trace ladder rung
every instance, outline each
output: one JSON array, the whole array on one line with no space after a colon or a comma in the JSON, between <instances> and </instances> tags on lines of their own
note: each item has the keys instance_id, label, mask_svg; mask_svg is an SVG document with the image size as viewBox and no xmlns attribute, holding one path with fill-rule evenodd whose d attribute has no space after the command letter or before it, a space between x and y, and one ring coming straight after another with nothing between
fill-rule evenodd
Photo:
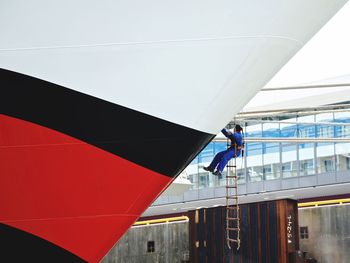
<instances>
[{"instance_id":1,"label":"ladder rung","mask_svg":"<svg viewBox=\"0 0 350 263\"><path fill-rule=\"evenodd\" d=\"M230 231L234 231L241 230L239 228L225 228Z\"/></svg>"},{"instance_id":2,"label":"ladder rung","mask_svg":"<svg viewBox=\"0 0 350 263\"><path fill-rule=\"evenodd\" d=\"M226 238L228 247L231 249L231 245L228 243L237 243L237 251L239 248L241 243L239 238L240 234L240 209L238 202L239 202L238 197L238 184L237 182L239 178L237 175L237 170L236 155L235 157L235 162L228 163L227 167L226 182L226 187L225 185L226 191L226 226L227 236ZM237 236L230 238L229 236L234 234L236 230ZM228 142L226 147L233 147ZM233 202L233 206L229 206L229 202ZM232 188L234 190L228 190ZM233 200L235 201L228 201Z\"/></svg>"},{"instance_id":3,"label":"ladder rung","mask_svg":"<svg viewBox=\"0 0 350 263\"><path fill-rule=\"evenodd\" d=\"M240 243L240 240L233 239L227 238L228 241L233 242Z\"/></svg>"},{"instance_id":4,"label":"ladder rung","mask_svg":"<svg viewBox=\"0 0 350 263\"><path fill-rule=\"evenodd\" d=\"M239 220L241 219L237 218L232 218L226 217L226 220L232 220L230 221Z\"/></svg>"},{"instance_id":5,"label":"ladder rung","mask_svg":"<svg viewBox=\"0 0 350 263\"><path fill-rule=\"evenodd\" d=\"M226 209L231 210L235 210L240 208L235 206L233 207L226 207Z\"/></svg>"}]
</instances>

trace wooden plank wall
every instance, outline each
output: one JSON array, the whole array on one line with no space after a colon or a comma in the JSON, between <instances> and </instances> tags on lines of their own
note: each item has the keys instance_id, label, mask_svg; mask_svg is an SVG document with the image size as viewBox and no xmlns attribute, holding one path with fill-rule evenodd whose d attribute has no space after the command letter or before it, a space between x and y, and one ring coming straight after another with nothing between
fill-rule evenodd
<instances>
[{"instance_id":1,"label":"wooden plank wall","mask_svg":"<svg viewBox=\"0 0 350 263\"><path fill-rule=\"evenodd\" d=\"M226 243L225 221L226 211L225 207L219 207L195 210L189 212L190 230L190 262L211 263L218 263L222 262L227 263L295 263L295 251L299 249L297 202L293 200L278 200L276 201L246 204L240 206L241 226L241 247L237 252L235 244L230 250Z\"/></svg>"}]
</instances>

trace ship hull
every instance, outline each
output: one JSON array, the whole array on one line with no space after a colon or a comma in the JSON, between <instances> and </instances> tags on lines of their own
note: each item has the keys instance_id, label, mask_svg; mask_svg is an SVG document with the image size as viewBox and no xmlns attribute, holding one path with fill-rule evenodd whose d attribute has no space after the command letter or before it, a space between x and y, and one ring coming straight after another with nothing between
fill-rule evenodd
<instances>
[{"instance_id":1,"label":"ship hull","mask_svg":"<svg viewBox=\"0 0 350 263\"><path fill-rule=\"evenodd\" d=\"M98 99L68 89L48 82L5 70L0 70L3 89L1 98L2 112L0 116L0 130L1 187L0 218L1 226L7 234L0 237L4 244L13 244L6 241L11 234L18 236L19 230L24 231L20 240L29 242L23 247L30 247L32 252L25 254L27 258L35 252L42 250L35 248L46 243L45 256L51 253L53 259L58 252L66 256L76 255L90 262L98 262L119 238L194 156L195 152L202 148L212 136ZM41 258L40 252L34 257Z\"/></svg>"},{"instance_id":2,"label":"ship hull","mask_svg":"<svg viewBox=\"0 0 350 263\"><path fill-rule=\"evenodd\" d=\"M9 257L22 249L27 252L12 261L53 262L98 262L140 215L213 137L307 41L347 1L343 0L331 0L251 1L172 0L128 1L105 0L101 2L80 0L74 1L63 0L56 2L40 0L29 1L11 0L0 4L0 113L0 242L5 251L4 257Z\"/></svg>"}]
</instances>

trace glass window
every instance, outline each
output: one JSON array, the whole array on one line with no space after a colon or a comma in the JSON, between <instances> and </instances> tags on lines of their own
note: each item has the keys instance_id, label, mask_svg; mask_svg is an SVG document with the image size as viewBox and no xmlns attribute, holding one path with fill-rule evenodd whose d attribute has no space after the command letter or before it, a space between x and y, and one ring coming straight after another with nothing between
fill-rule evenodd
<instances>
[{"instance_id":1,"label":"glass window","mask_svg":"<svg viewBox=\"0 0 350 263\"><path fill-rule=\"evenodd\" d=\"M249 125L245 127L245 132L244 136L247 137L261 137L262 135L262 124L255 124L253 125Z\"/></svg>"},{"instance_id":2,"label":"glass window","mask_svg":"<svg viewBox=\"0 0 350 263\"><path fill-rule=\"evenodd\" d=\"M245 169L240 169L238 170L237 171L238 180L237 182L238 184L242 184L246 182L245 177Z\"/></svg>"},{"instance_id":3,"label":"glass window","mask_svg":"<svg viewBox=\"0 0 350 263\"><path fill-rule=\"evenodd\" d=\"M263 153L263 144L261 143L246 143L245 148L245 149L247 156L260 155Z\"/></svg>"},{"instance_id":4,"label":"glass window","mask_svg":"<svg viewBox=\"0 0 350 263\"><path fill-rule=\"evenodd\" d=\"M300 163L300 175L303 176L311 175L315 174L315 170L314 161L313 159L311 160L301 160Z\"/></svg>"},{"instance_id":5,"label":"glass window","mask_svg":"<svg viewBox=\"0 0 350 263\"><path fill-rule=\"evenodd\" d=\"M262 166L254 166L252 167L248 167L247 172L247 173L249 176L250 182L253 182L262 181L263 172L262 170Z\"/></svg>"},{"instance_id":6,"label":"glass window","mask_svg":"<svg viewBox=\"0 0 350 263\"><path fill-rule=\"evenodd\" d=\"M308 124L310 123L314 123L315 121L315 116L313 115L310 115L306 116L298 117L297 120L302 124L298 124L298 137L303 138L314 138L316 135L316 128L315 130L316 125L314 124Z\"/></svg>"},{"instance_id":7,"label":"glass window","mask_svg":"<svg viewBox=\"0 0 350 263\"><path fill-rule=\"evenodd\" d=\"M214 186L225 186L226 184L226 179L227 171L228 171L226 167L221 176L216 176L211 174L213 182L214 182ZM230 171L229 171L230 173L232 172Z\"/></svg>"},{"instance_id":8,"label":"glass window","mask_svg":"<svg viewBox=\"0 0 350 263\"><path fill-rule=\"evenodd\" d=\"M262 161L263 144L261 143L246 143L245 147L245 151L247 163L247 175L250 182L252 182L261 181L262 179L263 174L262 170L263 166ZM258 124L254 125L250 125L246 126L245 132L245 136L248 137L262 137L262 124Z\"/></svg>"},{"instance_id":9,"label":"glass window","mask_svg":"<svg viewBox=\"0 0 350 263\"><path fill-rule=\"evenodd\" d=\"M334 148L334 144L332 143L318 143L317 146L316 150L317 162L317 169L318 173L322 173L333 172L335 171L335 163Z\"/></svg>"},{"instance_id":10,"label":"glass window","mask_svg":"<svg viewBox=\"0 0 350 263\"><path fill-rule=\"evenodd\" d=\"M317 137L329 138L334 137L334 126L327 125L323 124L319 124L318 126L317 124ZM323 113L321 114L316 114L316 122L333 122L333 113Z\"/></svg>"},{"instance_id":11,"label":"glass window","mask_svg":"<svg viewBox=\"0 0 350 263\"><path fill-rule=\"evenodd\" d=\"M279 153L280 147L279 143L265 143L263 144L264 154L275 153Z\"/></svg>"},{"instance_id":12,"label":"glass window","mask_svg":"<svg viewBox=\"0 0 350 263\"><path fill-rule=\"evenodd\" d=\"M198 189L198 166L196 165L190 165L186 168L186 172L191 183L192 184L190 189Z\"/></svg>"},{"instance_id":13,"label":"glass window","mask_svg":"<svg viewBox=\"0 0 350 263\"><path fill-rule=\"evenodd\" d=\"M282 174L284 178L297 176L298 169L297 154L297 148L295 144L291 144L283 143L282 146Z\"/></svg>"},{"instance_id":14,"label":"glass window","mask_svg":"<svg viewBox=\"0 0 350 263\"><path fill-rule=\"evenodd\" d=\"M315 115L316 121L317 122L333 122L334 118L333 113L320 113L322 114L317 114Z\"/></svg>"},{"instance_id":15,"label":"glass window","mask_svg":"<svg viewBox=\"0 0 350 263\"><path fill-rule=\"evenodd\" d=\"M234 163L234 159L232 159L232 162L227 165L224 171L224 176L220 177L218 177L220 180L220 185L226 185L226 180L225 175L233 176L237 175L237 183L244 183L245 181L245 174L244 165L240 162L241 158L237 158L236 163L236 170L233 166L235 165ZM233 180L234 181L231 177L230 180L230 184L233 184Z\"/></svg>"},{"instance_id":16,"label":"glass window","mask_svg":"<svg viewBox=\"0 0 350 263\"><path fill-rule=\"evenodd\" d=\"M196 157L192 160L191 164L198 164L198 156Z\"/></svg>"},{"instance_id":17,"label":"glass window","mask_svg":"<svg viewBox=\"0 0 350 263\"><path fill-rule=\"evenodd\" d=\"M334 116L335 122L339 123L350 124L350 112L348 111L346 112L338 112L334 113ZM350 125L348 126L336 126L335 129L336 137L342 137L347 138L345 137L350 137Z\"/></svg>"},{"instance_id":18,"label":"glass window","mask_svg":"<svg viewBox=\"0 0 350 263\"><path fill-rule=\"evenodd\" d=\"M315 125L305 124L299 124L298 127L298 137L303 138L314 138L316 135L315 129Z\"/></svg>"},{"instance_id":19,"label":"glass window","mask_svg":"<svg viewBox=\"0 0 350 263\"><path fill-rule=\"evenodd\" d=\"M250 143L245 145L245 152L247 156L257 155L261 155L263 150L263 146L262 143ZM262 124L258 124L256 125L252 125L246 126L245 131L245 137L262 137Z\"/></svg>"},{"instance_id":20,"label":"glass window","mask_svg":"<svg viewBox=\"0 0 350 263\"><path fill-rule=\"evenodd\" d=\"M317 128L317 137L326 138L330 138L334 137L334 126L324 125L318 125Z\"/></svg>"},{"instance_id":21,"label":"glass window","mask_svg":"<svg viewBox=\"0 0 350 263\"><path fill-rule=\"evenodd\" d=\"M262 136L265 137L271 137L275 138L280 136L280 132L279 123L263 123L263 127Z\"/></svg>"},{"instance_id":22,"label":"glass window","mask_svg":"<svg viewBox=\"0 0 350 263\"><path fill-rule=\"evenodd\" d=\"M323 161L325 168L325 172L330 172L334 171L334 160L329 159L327 160L323 160Z\"/></svg>"},{"instance_id":23,"label":"glass window","mask_svg":"<svg viewBox=\"0 0 350 263\"><path fill-rule=\"evenodd\" d=\"M153 241L148 241L147 244L147 252L150 253L155 252L155 242Z\"/></svg>"},{"instance_id":24,"label":"glass window","mask_svg":"<svg viewBox=\"0 0 350 263\"><path fill-rule=\"evenodd\" d=\"M335 144L336 150L335 148L336 153L337 165L337 171L349 171L350 169L350 143L337 143Z\"/></svg>"},{"instance_id":25,"label":"glass window","mask_svg":"<svg viewBox=\"0 0 350 263\"><path fill-rule=\"evenodd\" d=\"M313 143L309 143L305 144L300 144L299 147L299 157L300 175L303 176L311 175L315 174L315 167L314 148L315 144Z\"/></svg>"},{"instance_id":26,"label":"glass window","mask_svg":"<svg viewBox=\"0 0 350 263\"><path fill-rule=\"evenodd\" d=\"M264 180L269 180L276 179L280 178L280 144L278 143L265 143L267 151L266 152L263 156L263 164L264 162L263 170Z\"/></svg>"},{"instance_id":27,"label":"glass window","mask_svg":"<svg viewBox=\"0 0 350 263\"><path fill-rule=\"evenodd\" d=\"M307 239L309 238L308 227L306 226L302 226L304 227L300 227L300 238L303 239Z\"/></svg>"},{"instance_id":28,"label":"glass window","mask_svg":"<svg viewBox=\"0 0 350 263\"><path fill-rule=\"evenodd\" d=\"M198 162L200 163L211 162L211 161L214 156L214 143L211 142L206 146L198 156Z\"/></svg>"},{"instance_id":29,"label":"glass window","mask_svg":"<svg viewBox=\"0 0 350 263\"><path fill-rule=\"evenodd\" d=\"M291 177L292 175L292 163L290 162L285 162L287 163L282 163L282 171L283 177Z\"/></svg>"},{"instance_id":30,"label":"glass window","mask_svg":"<svg viewBox=\"0 0 350 263\"><path fill-rule=\"evenodd\" d=\"M298 137L297 124L293 123L281 123L280 126L280 131L281 137L286 137L284 138L293 137ZM287 122L296 122L297 119L295 118L290 118L285 120Z\"/></svg>"},{"instance_id":31,"label":"glass window","mask_svg":"<svg viewBox=\"0 0 350 263\"><path fill-rule=\"evenodd\" d=\"M250 182L262 181L263 177L263 168L262 155L257 155L255 156L247 156L247 175L249 179Z\"/></svg>"},{"instance_id":32,"label":"glass window","mask_svg":"<svg viewBox=\"0 0 350 263\"><path fill-rule=\"evenodd\" d=\"M246 182L245 175L245 168L244 157L241 156L237 158L236 161L237 171L236 169L237 175L238 183L241 184Z\"/></svg>"},{"instance_id":33,"label":"glass window","mask_svg":"<svg viewBox=\"0 0 350 263\"><path fill-rule=\"evenodd\" d=\"M198 180L199 178L198 187L200 189L209 187L209 179L210 173L206 172L201 172L199 173L198 174Z\"/></svg>"},{"instance_id":34,"label":"glass window","mask_svg":"<svg viewBox=\"0 0 350 263\"><path fill-rule=\"evenodd\" d=\"M335 136L337 137L346 138L350 137L350 125L348 126L336 126L335 129Z\"/></svg>"},{"instance_id":35,"label":"glass window","mask_svg":"<svg viewBox=\"0 0 350 263\"><path fill-rule=\"evenodd\" d=\"M269 180L278 178L279 175L276 176L276 170L275 172L276 167L278 169L279 166L277 166L277 167L272 164L268 164L263 166L263 170L264 180Z\"/></svg>"},{"instance_id":36,"label":"glass window","mask_svg":"<svg viewBox=\"0 0 350 263\"><path fill-rule=\"evenodd\" d=\"M214 154L218 154L216 153L223 151L227 149L227 146L225 142L215 142L214 145Z\"/></svg>"},{"instance_id":37,"label":"glass window","mask_svg":"<svg viewBox=\"0 0 350 263\"><path fill-rule=\"evenodd\" d=\"M277 123L264 123L263 126L263 137L277 138L280 137L280 131L279 124ZM279 143L263 143L262 148L263 148L263 152L264 154L267 153L279 152Z\"/></svg>"}]
</instances>

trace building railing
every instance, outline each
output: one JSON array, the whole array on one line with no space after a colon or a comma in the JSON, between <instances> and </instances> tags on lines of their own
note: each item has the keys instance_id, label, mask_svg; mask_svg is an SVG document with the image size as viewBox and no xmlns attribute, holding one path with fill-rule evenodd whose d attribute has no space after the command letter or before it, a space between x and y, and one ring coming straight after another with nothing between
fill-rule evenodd
<instances>
[{"instance_id":1,"label":"building railing","mask_svg":"<svg viewBox=\"0 0 350 263\"><path fill-rule=\"evenodd\" d=\"M350 171L350 111L344 111L324 114L315 114L307 116L288 118L284 118L280 121L272 120L262 120L259 124L255 119L253 125L249 125L250 119L245 124L244 131L246 146L246 153L243 159L238 158L238 168L239 184L248 184L254 182L301 177L324 173L335 173L339 172ZM198 189L222 186L223 180L212 175L201 168L208 165L217 152L224 150L226 146L226 138L217 136L197 157L186 170L193 185L191 189Z\"/></svg>"}]
</instances>

